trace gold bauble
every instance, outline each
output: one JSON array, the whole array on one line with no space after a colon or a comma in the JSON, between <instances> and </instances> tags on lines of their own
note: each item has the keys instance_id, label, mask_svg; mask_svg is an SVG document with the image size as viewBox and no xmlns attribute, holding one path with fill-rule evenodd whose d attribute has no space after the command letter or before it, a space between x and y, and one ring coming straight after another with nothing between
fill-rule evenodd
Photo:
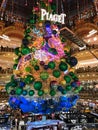
<instances>
[{"instance_id":1,"label":"gold bauble","mask_svg":"<svg viewBox=\"0 0 98 130\"><path fill-rule=\"evenodd\" d=\"M61 85L66 85L66 81L64 80L62 80L61 83Z\"/></svg>"},{"instance_id":2,"label":"gold bauble","mask_svg":"<svg viewBox=\"0 0 98 130\"><path fill-rule=\"evenodd\" d=\"M13 70L13 73L16 75L20 74L20 71L18 70Z\"/></svg>"},{"instance_id":3,"label":"gold bauble","mask_svg":"<svg viewBox=\"0 0 98 130\"><path fill-rule=\"evenodd\" d=\"M64 50L68 52L69 52L70 48L68 47L64 47Z\"/></svg>"},{"instance_id":4,"label":"gold bauble","mask_svg":"<svg viewBox=\"0 0 98 130\"><path fill-rule=\"evenodd\" d=\"M44 91L46 94L49 93L49 89L48 88L44 88Z\"/></svg>"},{"instance_id":5,"label":"gold bauble","mask_svg":"<svg viewBox=\"0 0 98 130\"><path fill-rule=\"evenodd\" d=\"M41 23L39 23L39 26L42 27L44 25Z\"/></svg>"},{"instance_id":6,"label":"gold bauble","mask_svg":"<svg viewBox=\"0 0 98 130\"><path fill-rule=\"evenodd\" d=\"M73 68L69 68L69 72L74 72L76 70Z\"/></svg>"}]
</instances>

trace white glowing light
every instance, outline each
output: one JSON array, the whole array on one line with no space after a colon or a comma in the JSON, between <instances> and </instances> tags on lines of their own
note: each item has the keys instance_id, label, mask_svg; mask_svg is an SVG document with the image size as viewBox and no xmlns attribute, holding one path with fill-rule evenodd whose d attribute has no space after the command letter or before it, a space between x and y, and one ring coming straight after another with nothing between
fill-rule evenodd
<instances>
[{"instance_id":1,"label":"white glowing light","mask_svg":"<svg viewBox=\"0 0 98 130\"><path fill-rule=\"evenodd\" d=\"M64 74L67 74L68 72L68 70L64 71Z\"/></svg>"},{"instance_id":2,"label":"white glowing light","mask_svg":"<svg viewBox=\"0 0 98 130\"><path fill-rule=\"evenodd\" d=\"M94 41L98 40L96 39L98 38L94 37Z\"/></svg>"},{"instance_id":3,"label":"white glowing light","mask_svg":"<svg viewBox=\"0 0 98 130\"><path fill-rule=\"evenodd\" d=\"M46 52L42 50L37 50L35 53L34 58L39 60L42 61L47 61L48 60Z\"/></svg>"},{"instance_id":4,"label":"white glowing light","mask_svg":"<svg viewBox=\"0 0 98 130\"><path fill-rule=\"evenodd\" d=\"M0 38L5 39L3 40L11 41L8 36L3 34L4 35L0 36Z\"/></svg>"},{"instance_id":5,"label":"white glowing light","mask_svg":"<svg viewBox=\"0 0 98 130\"><path fill-rule=\"evenodd\" d=\"M95 64L96 63L97 65L98 61L96 60L97 61L91 60L93 61L87 61L78 63L81 65L91 64Z\"/></svg>"},{"instance_id":6,"label":"white glowing light","mask_svg":"<svg viewBox=\"0 0 98 130\"><path fill-rule=\"evenodd\" d=\"M88 41L89 44L90 40L90 38Z\"/></svg>"},{"instance_id":7,"label":"white glowing light","mask_svg":"<svg viewBox=\"0 0 98 130\"><path fill-rule=\"evenodd\" d=\"M88 37L92 36L93 34L97 33L97 30L93 29L94 30L91 30L87 36Z\"/></svg>"},{"instance_id":8,"label":"white glowing light","mask_svg":"<svg viewBox=\"0 0 98 130\"><path fill-rule=\"evenodd\" d=\"M79 50L83 50L86 49L86 45L82 46L84 47L79 47Z\"/></svg>"}]
</instances>

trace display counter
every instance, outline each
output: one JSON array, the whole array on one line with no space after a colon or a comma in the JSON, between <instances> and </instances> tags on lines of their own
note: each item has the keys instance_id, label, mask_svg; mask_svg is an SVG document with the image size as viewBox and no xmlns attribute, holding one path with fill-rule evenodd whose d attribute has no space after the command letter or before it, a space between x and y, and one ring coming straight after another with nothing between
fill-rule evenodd
<instances>
[{"instance_id":1,"label":"display counter","mask_svg":"<svg viewBox=\"0 0 98 130\"><path fill-rule=\"evenodd\" d=\"M61 129L64 124L64 122L59 120L46 120L42 121L38 121L27 123L27 130L47 130L45 129L50 130L61 130Z\"/></svg>"}]
</instances>

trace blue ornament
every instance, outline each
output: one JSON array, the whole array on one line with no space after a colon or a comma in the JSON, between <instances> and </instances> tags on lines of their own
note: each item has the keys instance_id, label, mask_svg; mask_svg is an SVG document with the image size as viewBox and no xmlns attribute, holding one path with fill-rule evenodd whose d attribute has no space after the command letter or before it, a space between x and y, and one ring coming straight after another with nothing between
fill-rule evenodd
<instances>
[{"instance_id":1,"label":"blue ornament","mask_svg":"<svg viewBox=\"0 0 98 130\"><path fill-rule=\"evenodd\" d=\"M15 90L11 90L10 94L13 95L15 95Z\"/></svg>"},{"instance_id":2,"label":"blue ornament","mask_svg":"<svg viewBox=\"0 0 98 130\"><path fill-rule=\"evenodd\" d=\"M31 112L33 112L34 108L33 107L30 103L26 104L22 103L20 105L20 110L21 108L22 112L26 113Z\"/></svg>"},{"instance_id":3,"label":"blue ornament","mask_svg":"<svg viewBox=\"0 0 98 130\"><path fill-rule=\"evenodd\" d=\"M44 65L44 69L47 70L48 69L48 65Z\"/></svg>"},{"instance_id":4,"label":"blue ornament","mask_svg":"<svg viewBox=\"0 0 98 130\"><path fill-rule=\"evenodd\" d=\"M21 81L19 84L20 87L24 87L25 86L25 82Z\"/></svg>"},{"instance_id":5,"label":"blue ornament","mask_svg":"<svg viewBox=\"0 0 98 130\"><path fill-rule=\"evenodd\" d=\"M51 23L50 21L45 21L45 25L46 27L50 27Z\"/></svg>"},{"instance_id":6,"label":"blue ornament","mask_svg":"<svg viewBox=\"0 0 98 130\"><path fill-rule=\"evenodd\" d=\"M22 96L26 96L27 94L27 90L23 90L22 94L24 95Z\"/></svg>"},{"instance_id":7,"label":"blue ornament","mask_svg":"<svg viewBox=\"0 0 98 130\"><path fill-rule=\"evenodd\" d=\"M65 96L61 96L60 99L60 101L65 102L67 101L67 97Z\"/></svg>"},{"instance_id":8,"label":"blue ornament","mask_svg":"<svg viewBox=\"0 0 98 130\"><path fill-rule=\"evenodd\" d=\"M28 101L26 100L27 99L21 96L20 99L20 100L23 104L27 104L28 106Z\"/></svg>"},{"instance_id":9,"label":"blue ornament","mask_svg":"<svg viewBox=\"0 0 98 130\"><path fill-rule=\"evenodd\" d=\"M78 62L78 60L74 57L70 57L69 59L69 63L72 67L76 65Z\"/></svg>"},{"instance_id":10,"label":"blue ornament","mask_svg":"<svg viewBox=\"0 0 98 130\"><path fill-rule=\"evenodd\" d=\"M22 44L25 46L27 46L29 43L28 39L24 38L22 41Z\"/></svg>"},{"instance_id":11,"label":"blue ornament","mask_svg":"<svg viewBox=\"0 0 98 130\"><path fill-rule=\"evenodd\" d=\"M20 103L20 101L15 97L10 97L9 100L9 104L13 109L17 109L19 107Z\"/></svg>"},{"instance_id":12,"label":"blue ornament","mask_svg":"<svg viewBox=\"0 0 98 130\"><path fill-rule=\"evenodd\" d=\"M58 88L58 91L62 92L64 89L62 86L58 86L57 90Z\"/></svg>"},{"instance_id":13,"label":"blue ornament","mask_svg":"<svg viewBox=\"0 0 98 130\"><path fill-rule=\"evenodd\" d=\"M50 24L46 24L45 26L46 28L50 28Z\"/></svg>"},{"instance_id":14,"label":"blue ornament","mask_svg":"<svg viewBox=\"0 0 98 130\"><path fill-rule=\"evenodd\" d=\"M76 82L72 82L71 85L73 87L77 87L77 83Z\"/></svg>"},{"instance_id":15,"label":"blue ornament","mask_svg":"<svg viewBox=\"0 0 98 130\"><path fill-rule=\"evenodd\" d=\"M33 33L37 34L41 33L40 32L38 29L34 28L33 29Z\"/></svg>"}]
</instances>

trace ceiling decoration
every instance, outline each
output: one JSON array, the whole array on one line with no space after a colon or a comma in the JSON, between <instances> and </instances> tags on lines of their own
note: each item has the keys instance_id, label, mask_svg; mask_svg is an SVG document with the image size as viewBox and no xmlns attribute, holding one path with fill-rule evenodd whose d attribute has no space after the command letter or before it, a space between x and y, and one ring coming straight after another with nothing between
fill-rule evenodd
<instances>
[{"instance_id":1,"label":"ceiling decoration","mask_svg":"<svg viewBox=\"0 0 98 130\"><path fill-rule=\"evenodd\" d=\"M21 44L22 39L24 35L23 33L24 31L23 24L17 22L12 26L5 27L3 22L0 22L0 28L1 26L0 31L0 46L5 46L3 47L9 46L11 48L15 48L20 46Z\"/></svg>"},{"instance_id":2,"label":"ceiling decoration","mask_svg":"<svg viewBox=\"0 0 98 130\"><path fill-rule=\"evenodd\" d=\"M94 24L96 23L89 23L87 22L83 23L82 27L80 23L80 27L78 24L78 27L76 26L77 27L75 31L75 32L78 36L83 37L83 35L86 35L82 32L86 32L86 34L88 30L88 32L93 29L94 29L98 31L98 26L96 25Z\"/></svg>"}]
</instances>

